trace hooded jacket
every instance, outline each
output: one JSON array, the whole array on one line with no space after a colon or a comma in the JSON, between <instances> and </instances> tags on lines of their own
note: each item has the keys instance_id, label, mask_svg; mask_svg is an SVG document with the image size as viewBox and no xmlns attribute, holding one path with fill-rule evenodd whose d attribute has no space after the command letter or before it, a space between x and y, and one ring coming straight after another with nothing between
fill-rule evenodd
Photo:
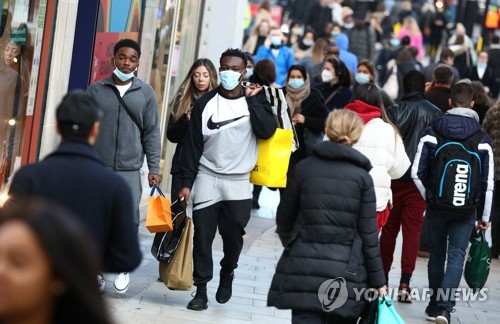
<instances>
[{"instance_id":1,"label":"hooded jacket","mask_svg":"<svg viewBox=\"0 0 500 324\"><path fill-rule=\"evenodd\" d=\"M423 198L426 199L426 191L431 182L433 175L434 157L437 144L436 131L446 139L457 140L462 140L471 136L480 129L479 118L476 112L469 108L454 108L448 111L446 115L434 121L432 127L428 128L420 140L411 171L411 175ZM478 151L481 161L481 190L482 194L481 201L485 203L482 212L478 210L478 216L485 222L489 222L491 209L494 183L494 167L493 156L490 137L485 133L478 145ZM482 202L479 206L483 206Z\"/></svg>"},{"instance_id":2,"label":"hooded jacket","mask_svg":"<svg viewBox=\"0 0 500 324\"><path fill-rule=\"evenodd\" d=\"M303 160L297 165L284 194L277 211L277 230L286 248L277 265L268 296L268 305L283 309L323 312L322 304L318 298L319 287L324 281L342 277L349 297L343 306L332 311L335 315L348 318L355 318L364 310L366 302L355 300L354 288L380 288L385 282L378 242L375 207L375 198L372 180L368 173L371 167L368 159L357 151L345 145L331 142L322 142L314 147L313 156Z\"/></svg>"},{"instance_id":3,"label":"hooded jacket","mask_svg":"<svg viewBox=\"0 0 500 324\"><path fill-rule=\"evenodd\" d=\"M388 203L392 201L391 180L400 178L405 174L411 163L407 155L401 138L392 126L381 119L381 109L359 100L357 100L352 103L345 106L345 109L356 112L363 120L364 126L362 134L359 140L353 147L367 157L370 161L373 167L370 172L374 183L377 204L376 208L378 212L385 209Z\"/></svg>"}]
</instances>

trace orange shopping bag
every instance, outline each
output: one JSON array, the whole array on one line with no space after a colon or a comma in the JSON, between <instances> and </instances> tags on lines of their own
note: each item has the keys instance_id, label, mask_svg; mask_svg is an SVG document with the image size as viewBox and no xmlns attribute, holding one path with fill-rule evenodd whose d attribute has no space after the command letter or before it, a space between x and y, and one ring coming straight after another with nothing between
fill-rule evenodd
<instances>
[{"instance_id":1,"label":"orange shopping bag","mask_svg":"<svg viewBox=\"0 0 500 324\"><path fill-rule=\"evenodd\" d=\"M151 190L150 196L148 202L148 207L146 221L146 226L150 233L173 231L171 211L170 206L170 201L166 199L160 188L155 184L154 184ZM158 197L153 197L155 190L158 191Z\"/></svg>"}]
</instances>

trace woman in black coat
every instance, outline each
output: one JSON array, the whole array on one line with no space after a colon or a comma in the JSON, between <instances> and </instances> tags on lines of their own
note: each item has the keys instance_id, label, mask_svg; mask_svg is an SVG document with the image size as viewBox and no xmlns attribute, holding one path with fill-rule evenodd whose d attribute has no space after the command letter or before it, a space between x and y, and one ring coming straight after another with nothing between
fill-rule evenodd
<instances>
[{"instance_id":1,"label":"woman in black coat","mask_svg":"<svg viewBox=\"0 0 500 324\"><path fill-rule=\"evenodd\" d=\"M323 98L318 90L310 88L310 79L305 68L300 65L293 65L289 70L286 81L286 98L292 117L292 122L294 123L299 143L299 148L291 155L289 167L289 171L292 171L294 166L300 161L312 153L312 145L322 141L325 122L328 115L328 111Z\"/></svg>"},{"instance_id":2,"label":"woman in black coat","mask_svg":"<svg viewBox=\"0 0 500 324\"><path fill-rule=\"evenodd\" d=\"M342 109L346 104L350 103L352 95L351 84L351 74L343 62L335 58L330 58L325 61L323 69L321 73L321 78L322 82L317 84L312 88L318 89L325 101L325 104L330 112L334 109Z\"/></svg>"},{"instance_id":3,"label":"woman in black coat","mask_svg":"<svg viewBox=\"0 0 500 324\"><path fill-rule=\"evenodd\" d=\"M352 111L338 110L331 113L327 119L325 132L330 141L320 143L314 147L314 155L304 160L297 165L278 208L277 217L277 231L285 249L279 261L271 285L268 297L268 306L274 306L280 309L292 309L292 323L355 323L367 305L366 300L356 301L355 288L379 288L380 293L385 294L385 280L378 242L376 218L375 195L372 180L368 172L371 168L369 160L351 147L360 137L362 130L362 121ZM334 287L336 282L340 294L332 299L325 286Z\"/></svg>"}]
</instances>

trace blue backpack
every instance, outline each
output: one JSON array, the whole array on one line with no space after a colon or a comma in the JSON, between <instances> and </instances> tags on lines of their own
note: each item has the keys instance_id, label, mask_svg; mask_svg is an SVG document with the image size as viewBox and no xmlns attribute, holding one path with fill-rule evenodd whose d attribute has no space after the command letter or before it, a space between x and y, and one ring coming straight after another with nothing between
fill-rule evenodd
<instances>
[{"instance_id":1,"label":"blue backpack","mask_svg":"<svg viewBox=\"0 0 500 324\"><path fill-rule=\"evenodd\" d=\"M475 212L479 201L481 190L481 181L482 167L480 155L478 153L478 146L485 133L481 130L479 130L469 137L463 140L450 140L443 137L436 131L437 144L434 159L435 164L433 169L434 171L430 188L427 191L427 204L432 209L446 211L457 216L469 217Z\"/></svg>"}]
</instances>

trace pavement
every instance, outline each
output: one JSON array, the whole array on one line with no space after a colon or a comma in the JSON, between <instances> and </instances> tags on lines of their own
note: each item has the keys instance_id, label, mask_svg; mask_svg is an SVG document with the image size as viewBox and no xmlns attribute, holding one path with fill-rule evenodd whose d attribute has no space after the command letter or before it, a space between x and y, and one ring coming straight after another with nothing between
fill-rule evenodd
<instances>
[{"instance_id":1,"label":"pavement","mask_svg":"<svg viewBox=\"0 0 500 324\"><path fill-rule=\"evenodd\" d=\"M214 278L208 285L208 309L200 312L189 310L185 307L191 298L192 291L171 291L162 282L158 282L158 263L150 253L153 236L141 224L140 233L140 242L144 257L140 266L131 276L131 283L127 292L122 295L115 293L113 287L114 274L106 274L107 283L105 293L105 299L115 323L124 324L175 323L290 323L291 315L290 310L281 310L266 306L267 294L277 262L283 250L275 231L275 218L276 208L279 201L279 194L264 188L260 199L261 209L252 211L252 216L246 229L245 242L233 284L233 296L227 304L220 305L214 300L219 280L219 262L222 257L222 243L218 234L213 245L214 269ZM492 260L490 274L486 285L488 289L486 301L457 301L456 312L452 314L452 323L498 323L500 316L500 259ZM395 302L396 310L406 322L411 324L426 323L424 312L427 302L415 301L410 304ZM416 268L410 284L412 288L427 288L427 259L418 258ZM394 284L399 283L401 251L401 237L399 237L389 280L391 288L398 289ZM468 287L463 279L460 287Z\"/></svg>"}]
</instances>

